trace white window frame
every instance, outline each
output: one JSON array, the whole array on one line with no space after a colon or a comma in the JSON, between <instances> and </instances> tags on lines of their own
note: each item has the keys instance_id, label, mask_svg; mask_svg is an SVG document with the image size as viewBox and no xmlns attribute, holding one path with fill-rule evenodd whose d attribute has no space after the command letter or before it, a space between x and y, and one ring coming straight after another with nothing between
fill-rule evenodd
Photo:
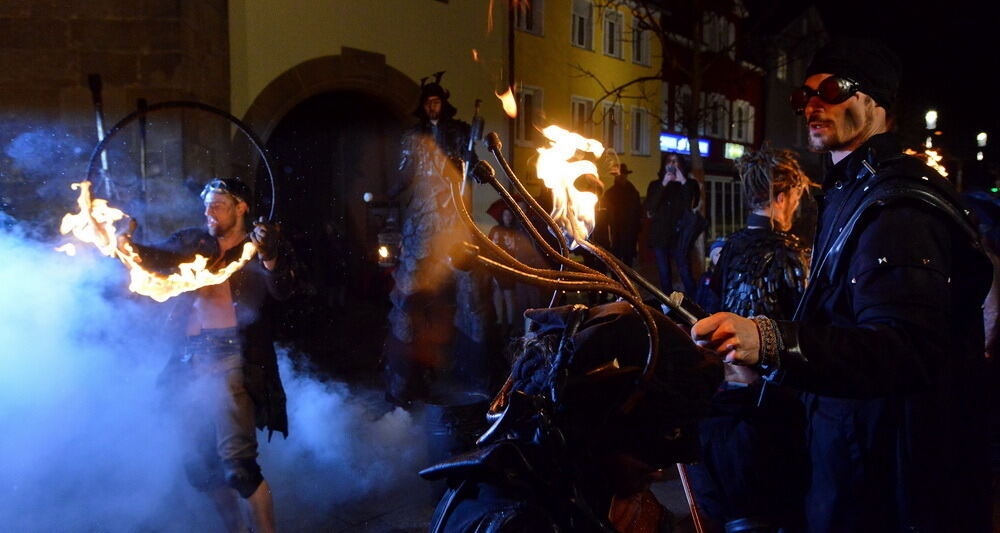
<instances>
[{"instance_id":1,"label":"white window frame","mask_svg":"<svg viewBox=\"0 0 1000 533\"><path fill-rule=\"evenodd\" d=\"M775 78L780 81L785 81L788 79L789 69L789 65L788 56L785 50L779 49L776 54L775 61Z\"/></svg>"},{"instance_id":2,"label":"white window frame","mask_svg":"<svg viewBox=\"0 0 1000 533\"><path fill-rule=\"evenodd\" d=\"M660 130L667 130L670 123L670 87L669 83L664 81L665 82L661 82L660 105Z\"/></svg>"},{"instance_id":3,"label":"white window frame","mask_svg":"<svg viewBox=\"0 0 1000 533\"><path fill-rule=\"evenodd\" d=\"M542 139L542 135L535 127L535 121L540 116L544 103L544 90L536 86L521 85L517 89L516 93L518 112L515 122L515 143L520 146L534 147L539 145ZM525 99L529 94L531 98L531 106L525 105Z\"/></svg>"},{"instance_id":4,"label":"white window frame","mask_svg":"<svg viewBox=\"0 0 1000 533\"><path fill-rule=\"evenodd\" d=\"M647 66L651 66L651 32L641 27L638 17L633 17L632 32L632 63L640 65Z\"/></svg>"},{"instance_id":5,"label":"white window frame","mask_svg":"<svg viewBox=\"0 0 1000 533\"><path fill-rule=\"evenodd\" d=\"M594 9L592 0L572 0L570 4L571 10L571 45L588 50L593 50L594 24ZM579 30L582 24L584 34L579 36ZM582 13L584 7L587 10L586 14Z\"/></svg>"},{"instance_id":6,"label":"white window frame","mask_svg":"<svg viewBox=\"0 0 1000 533\"><path fill-rule=\"evenodd\" d=\"M683 85L675 87L674 104L673 122L674 126L674 131L678 133L684 133L684 124L681 119L686 111L684 103L685 99L690 100L692 92L689 85Z\"/></svg>"},{"instance_id":7,"label":"white window frame","mask_svg":"<svg viewBox=\"0 0 1000 533\"><path fill-rule=\"evenodd\" d=\"M620 154L624 153L624 123L623 108L621 103L603 102L602 107L602 141L606 149L614 150L615 153Z\"/></svg>"},{"instance_id":8,"label":"white window frame","mask_svg":"<svg viewBox=\"0 0 1000 533\"><path fill-rule=\"evenodd\" d=\"M648 109L640 106L633 106L631 109L631 121L630 150L633 155L650 156L650 113Z\"/></svg>"},{"instance_id":9,"label":"white window frame","mask_svg":"<svg viewBox=\"0 0 1000 533\"><path fill-rule=\"evenodd\" d=\"M571 103L571 118L572 130L577 133L586 137L593 137L593 119L594 101L593 99L572 95L570 99Z\"/></svg>"},{"instance_id":10,"label":"white window frame","mask_svg":"<svg viewBox=\"0 0 1000 533\"><path fill-rule=\"evenodd\" d=\"M543 36L544 26L544 0L532 0L528 3L520 3L515 6L515 28L521 31L539 36ZM531 18L527 17L530 11Z\"/></svg>"},{"instance_id":11,"label":"white window frame","mask_svg":"<svg viewBox=\"0 0 1000 533\"><path fill-rule=\"evenodd\" d=\"M735 141L750 144L754 143L754 108L750 103L744 100L735 100L732 105L732 130L731 138Z\"/></svg>"},{"instance_id":12,"label":"white window frame","mask_svg":"<svg viewBox=\"0 0 1000 533\"><path fill-rule=\"evenodd\" d=\"M729 103L724 95L717 93L710 93L708 99L709 104L705 111L707 118L707 124L706 131L707 135L718 138L727 138L729 133Z\"/></svg>"},{"instance_id":13,"label":"white window frame","mask_svg":"<svg viewBox=\"0 0 1000 533\"><path fill-rule=\"evenodd\" d=\"M620 59L624 58L623 47L624 49L624 16L622 12L612 9L606 9L603 14L603 32L602 37L604 54L608 56Z\"/></svg>"}]
</instances>

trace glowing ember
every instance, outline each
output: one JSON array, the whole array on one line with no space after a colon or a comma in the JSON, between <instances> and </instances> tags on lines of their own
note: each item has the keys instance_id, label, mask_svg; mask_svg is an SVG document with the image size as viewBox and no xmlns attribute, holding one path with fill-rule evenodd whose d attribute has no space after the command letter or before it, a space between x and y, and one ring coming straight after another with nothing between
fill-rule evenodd
<instances>
[{"instance_id":1,"label":"glowing ember","mask_svg":"<svg viewBox=\"0 0 1000 533\"><path fill-rule=\"evenodd\" d=\"M508 88L503 94L495 93L496 96L500 99L505 113L511 118L516 118L517 114L517 105L512 88Z\"/></svg>"},{"instance_id":2,"label":"glowing ember","mask_svg":"<svg viewBox=\"0 0 1000 533\"><path fill-rule=\"evenodd\" d=\"M130 276L129 290L161 302L185 292L224 282L251 259L257 250L252 243L245 243L240 258L217 271L208 270L208 259L198 254L192 262L178 265L178 272L166 275L146 270L140 265L141 259L129 243L118 248L114 223L125 217L125 212L107 205L107 201L99 198L91 199L90 182L72 183L72 189L81 189L77 202L81 212L75 214L69 213L64 216L60 228L62 234L72 233L78 240L94 244L103 255L116 257L128 268Z\"/></svg>"},{"instance_id":3,"label":"glowing ember","mask_svg":"<svg viewBox=\"0 0 1000 533\"><path fill-rule=\"evenodd\" d=\"M53 249L56 251L61 252L66 254L70 256L76 256L76 246L72 243L67 243L63 245Z\"/></svg>"},{"instance_id":4,"label":"glowing ember","mask_svg":"<svg viewBox=\"0 0 1000 533\"><path fill-rule=\"evenodd\" d=\"M911 149L907 149L903 152L908 155L913 155L924 160L925 163L939 173L943 177L948 177L948 173L945 167L941 164L942 156L935 150L927 149L922 154Z\"/></svg>"},{"instance_id":5,"label":"glowing ember","mask_svg":"<svg viewBox=\"0 0 1000 533\"><path fill-rule=\"evenodd\" d=\"M578 178L585 175L598 176L597 167L593 162L579 158L576 153L581 152L591 153L598 158L604 153L604 147L600 142L590 139L556 126L549 126L541 131L549 141L549 146L538 148L537 175L553 193L553 204L552 217L567 233L572 240L571 246L575 247L578 241L585 240L594 229L595 221L595 208L598 198L596 194L579 190L575 185Z\"/></svg>"}]
</instances>

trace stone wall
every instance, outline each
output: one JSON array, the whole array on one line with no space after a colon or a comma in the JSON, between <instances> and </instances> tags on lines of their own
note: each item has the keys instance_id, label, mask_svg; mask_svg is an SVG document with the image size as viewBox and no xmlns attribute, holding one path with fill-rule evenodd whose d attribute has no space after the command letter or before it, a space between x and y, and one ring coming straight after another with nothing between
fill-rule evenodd
<instances>
[{"instance_id":1,"label":"stone wall","mask_svg":"<svg viewBox=\"0 0 1000 533\"><path fill-rule=\"evenodd\" d=\"M136 108L139 97L151 103L180 99L196 100L225 109L229 106L229 64L228 9L226 0L86 0L5 0L0 8L0 206L14 217L31 220L40 219L49 195L58 195L69 181L78 181L85 173L87 157L97 140L94 109L86 75L101 74L106 129ZM204 176L228 168L228 125L221 119L194 112L168 112L149 115L147 177L167 182L204 181ZM121 177L126 189L138 173L138 127L134 125L115 138L110 168L113 180Z\"/></svg>"}]
</instances>

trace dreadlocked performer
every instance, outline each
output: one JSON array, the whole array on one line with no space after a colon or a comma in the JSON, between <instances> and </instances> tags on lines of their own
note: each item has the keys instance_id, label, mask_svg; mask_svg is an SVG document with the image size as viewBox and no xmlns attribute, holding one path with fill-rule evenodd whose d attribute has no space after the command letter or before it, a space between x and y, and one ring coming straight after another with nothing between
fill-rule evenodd
<instances>
[{"instance_id":1,"label":"dreadlocked performer","mask_svg":"<svg viewBox=\"0 0 1000 533\"><path fill-rule=\"evenodd\" d=\"M390 296L393 306L389 315L390 333L385 346L387 394L392 401L401 404L429 399L437 389L448 387L483 392L488 388L490 336L493 319L489 287L490 277L479 271L456 271L448 264L447 253L454 244L469 238L451 198L448 174L461 175L461 160L471 158L468 164L476 164L475 151L469 152L470 125L454 118L457 111L449 102L449 93L440 84L441 71L434 81L422 84L418 108L413 114L420 119L418 124L403 134L400 163L400 182L389 194L400 198L403 205L402 249L399 264L393 273L395 284Z\"/></svg>"},{"instance_id":2,"label":"dreadlocked performer","mask_svg":"<svg viewBox=\"0 0 1000 533\"><path fill-rule=\"evenodd\" d=\"M224 282L176 297L165 326L182 341L183 349L171 358L160 379L182 412L187 444L186 471L190 484L210 495L229 533L245 533L236 493L248 501L254 521L254 532L269 533L275 530L271 490L257 462L257 428L288 434L284 391L280 380L267 311L269 300L289 298L293 281L287 249L281 246L276 226L261 221L248 227L250 189L238 179L212 179L201 193L205 208L206 228L191 228L175 233L164 242L153 245L132 244L148 269L166 271L192 259L196 253L208 258L210 267L227 265L239 258L244 242L253 241L259 254Z\"/></svg>"},{"instance_id":3,"label":"dreadlocked performer","mask_svg":"<svg viewBox=\"0 0 1000 533\"><path fill-rule=\"evenodd\" d=\"M801 521L801 494L804 488L806 468L802 438L804 413L793 391L775 385L765 386L758 374L748 367L726 365L726 381L713 398L711 415L701 423L702 462L691 467L690 474L699 504L708 517L725 524L727 533L741 531L766 532L796 525ZM748 153L736 161L744 196L750 210L745 228L727 236L711 286L721 298L722 310L746 317L763 315L780 320L790 319L805 288L808 260L797 237L789 233L800 199L809 182L791 152L765 149ZM780 470L772 467L777 463L784 465Z\"/></svg>"}]
</instances>

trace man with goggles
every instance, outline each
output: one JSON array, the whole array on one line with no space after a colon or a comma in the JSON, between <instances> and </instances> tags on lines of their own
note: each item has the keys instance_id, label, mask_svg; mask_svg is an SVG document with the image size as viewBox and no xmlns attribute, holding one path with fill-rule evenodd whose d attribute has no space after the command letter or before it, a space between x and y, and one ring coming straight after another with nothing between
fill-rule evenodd
<instances>
[{"instance_id":1,"label":"man with goggles","mask_svg":"<svg viewBox=\"0 0 1000 533\"><path fill-rule=\"evenodd\" d=\"M831 105L840 104L856 94L860 89L860 84L852 79L844 76L830 76L819 83L815 89L805 84L792 92L790 99L791 105L797 114L803 114L806 106L811 98L815 96L825 103Z\"/></svg>"},{"instance_id":2,"label":"man with goggles","mask_svg":"<svg viewBox=\"0 0 1000 533\"><path fill-rule=\"evenodd\" d=\"M205 226L180 230L163 242L150 245L132 243L128 235L121 236L122 242L131 242L148 268L168 272L199 254L209 258L213 267L228 265L240 256L244 242L254 242L258 255L222 283L180 295L172 300L165 326L179 345L159 380L176 408L184 433L184 467L190 484L211 498L227 532L246 531L237 495L247 502L255 532L266 533L275 531L272 493L257 461L257 429L288 434L285 393L279 376L272 334L272 319L268 312L272 300L286 300L291 294L294 277L290 269L290 251L280 243L278 227L260 220L251 225L250 208L252 196L246 184L235 178L212 179L199 194L204 204Z\"/></svg>"},{"instance_id":3,"label":"man with goggles","mask_svg":"<svg viewBox=\"0 0 1000 533\"><path fill-rule=\"evenodd\" d=\"M990 286L992 267L979 247L976 225L968 218L952 185L917 158L905 155L887 120L899 81L899 59L884 45L864 39L839 39L819 51L807 71L806 83L791 96L792 108L807 120L811 150L825 154L826 169L809 283L792 321L759 316L749 319L723 312L694 325L691 336L732 364L753 366L764 376L800 391L808 420L806 438L811 477L804 503L805 530L812 532L990 531L989 483L984 410L985 370L982 304Z\"/></svg>"}]
</instances>

